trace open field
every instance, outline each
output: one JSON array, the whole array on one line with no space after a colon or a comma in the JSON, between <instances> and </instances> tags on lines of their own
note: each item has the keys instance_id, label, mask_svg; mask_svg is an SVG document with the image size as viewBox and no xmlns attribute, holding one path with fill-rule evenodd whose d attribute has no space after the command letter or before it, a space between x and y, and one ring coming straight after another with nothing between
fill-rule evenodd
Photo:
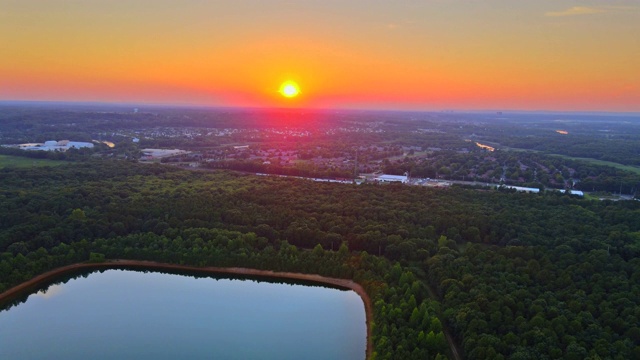
<instances>
[{"instance_id":1,"label":"open field","mask_svg":"<svg viewBox=\"0 0 640 360\"><path fill-rule=\"evenodd\" d=\"M567 159L582 161L588 162L596 165L609 166L622 170L632 172L640 175L640 167L628 165L625 165L613 162L595 159L589 158L573 157L564 155L554 154L549 154L555 156Z\"/></svg>"},{"instance_id":2,"label":"open field","mask_svg":"<svg viewBox=\"0 0 640 360\"><path fill-rule=\"evenodd\" d=\"M636 166L626 165L614 162L606 161L592 158L574 157L566 155L557 154L549 153L545 153L541 151L535 150L518 148L510 147L503 147L504 150L515 151L528 152L543 153L547 155L554 156L566 159L582 161L596 165L607 166L613 167L618 169L635 173L640 175L640 167Z\"/></svg>"},{"instance_id":3,"label":"open field","mask_svg":"<svg viewBox=\"0 0 640 360\"><path fill-rule=\"evenodd\" d=\"M35 159L23 157L4 155L0 155L0 168L11 167L22 167L45 166L55 166L60 165L66 162L60 161L51 160L43 159Z\"/></svg>"}]
</instances>

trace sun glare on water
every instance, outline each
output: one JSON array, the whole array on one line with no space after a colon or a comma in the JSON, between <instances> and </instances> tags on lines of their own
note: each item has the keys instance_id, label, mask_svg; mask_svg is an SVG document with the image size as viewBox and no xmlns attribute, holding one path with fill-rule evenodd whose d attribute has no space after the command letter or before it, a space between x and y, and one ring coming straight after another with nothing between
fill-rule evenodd
<instances>
[{"instance_id":1,"label":"sun glare on water","mask_svg":"<svg viewBox=\"0 0 640 360\"><path fill-rule=\"evenodd\" d=\"M290 98L296 97L300 92L300 90L298 86L295 82L291 81L287 81L281 84L279 92L285 97Z\"/></svg>"}]
</instances>

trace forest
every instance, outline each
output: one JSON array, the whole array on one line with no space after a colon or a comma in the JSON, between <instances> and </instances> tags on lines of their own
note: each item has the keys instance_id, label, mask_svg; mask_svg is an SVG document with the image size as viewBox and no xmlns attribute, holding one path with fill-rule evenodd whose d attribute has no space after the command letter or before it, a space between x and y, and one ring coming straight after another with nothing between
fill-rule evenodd
<instances>
[{"instance_id":1,"label":"forest","mask_svg":"<svg viewBox=\"0 0 640 360\"><path fill-rule=\"evenodd\" d=\"M459 188L437 189L397 185L319 183L300 179L257 176L225 170L187 171L163 165L83 158L62 167L0 168L0 292L51 269L76 262L123 258L202 266L236 266L311 273L353 279L365 287L374 304L374 359L431 359L452 358L444 332L449 332L465 359L640 359L640 202L592 201L558 193L529 194Z\"/></svg>"}]
</instances>

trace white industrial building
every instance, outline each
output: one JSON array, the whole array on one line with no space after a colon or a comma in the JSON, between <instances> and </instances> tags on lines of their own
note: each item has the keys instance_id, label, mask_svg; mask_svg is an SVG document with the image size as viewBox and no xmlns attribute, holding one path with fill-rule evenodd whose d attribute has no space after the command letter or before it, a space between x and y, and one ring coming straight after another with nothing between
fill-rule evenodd
<instances>
[{"instance_id":1,"label":"white industrial building","mask_svg":"<svg viewBox=\"0 0 640 360\"><path fill-rule=\"evenodd\" d=\"M523 187L515 186L504 186L509 189L514 189L519 192L522 192L539 193L541 189L537 188Z\"/></svg>"},{"instance_id":2,"label":"white industrial building","mask_svg":"<svg viewBox=\"0 0 640 360\"><path fill-rule=\"evenodd\" d=\"M22 150L39 151L66 151L72 148L78 149L83 148L93 148L95 144L88 142L80 142L65 140L58 141L50 140L43 143L35 143L21 144L17 146Z\"/></svg>"},{"instance_id":3,"label":"white industrial building","mask_svg":"<svg viewBox=\"0 0 640 360\"><path fill-rule=\"evenodd\" d=\"M399 182L403 183L403 184L408 182L408 177L404 175L391 175L383 174L378 176L374 179L377 181L384 182Z\"/></svg>"},{"instance_id":4,"label":"white industrial building","mask_svg":"<svg viewBox=\"0 0 640 360\"><path fill-rule=\"evenodd\" d=\"M568 189L570 195L576 195L582 197L584 196L584 192L579 190L569 190ZM564 194L565 193L568 191L566 190L564 190Z\"/></svg>"}]
</instances>

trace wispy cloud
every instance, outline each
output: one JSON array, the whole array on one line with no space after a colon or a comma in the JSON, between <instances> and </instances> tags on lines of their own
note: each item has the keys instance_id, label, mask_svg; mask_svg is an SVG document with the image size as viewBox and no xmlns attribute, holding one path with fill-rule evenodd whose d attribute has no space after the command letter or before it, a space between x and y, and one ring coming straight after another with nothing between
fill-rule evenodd
<instances>
[{"instance_id":1,"label":"wispy cloud","mask_svg":"<svg viewBox=\"0 0 640 360\"><path fill-rule=\"evenodd\" d=\"M562 11L550 12L545 13L545 16L552 17L574 16L581 15L587 15L601 13L606 11L602 8L592 7L580 6L576 6Z\"/></svg>"},{"instance_id":2,"label":"wispy cloud","mask_svg":"<svg viewBox=\"0 0 640 360\"><path fill-rule=\"evenodd\" d=\"M639 7L631 6L575 6L562 11L553 11L545 13L545 16L550 17L559 17L572 16L589 15L609 12L624 11L636 11L640 9Z\"/></svg>"},{"instance_id":3,"label":"wispy cloud","mask_svg":"<svg viewBox=\"0 0 640 360\"><path fill-rule=\"evenodd\" d=\"M414 24L414 21L410 20L402 20L400 21L390 22L383 25L389 30L395 30L401 28L405 28L406 26L410 26Z\"/></svg>"}]
</instances>

